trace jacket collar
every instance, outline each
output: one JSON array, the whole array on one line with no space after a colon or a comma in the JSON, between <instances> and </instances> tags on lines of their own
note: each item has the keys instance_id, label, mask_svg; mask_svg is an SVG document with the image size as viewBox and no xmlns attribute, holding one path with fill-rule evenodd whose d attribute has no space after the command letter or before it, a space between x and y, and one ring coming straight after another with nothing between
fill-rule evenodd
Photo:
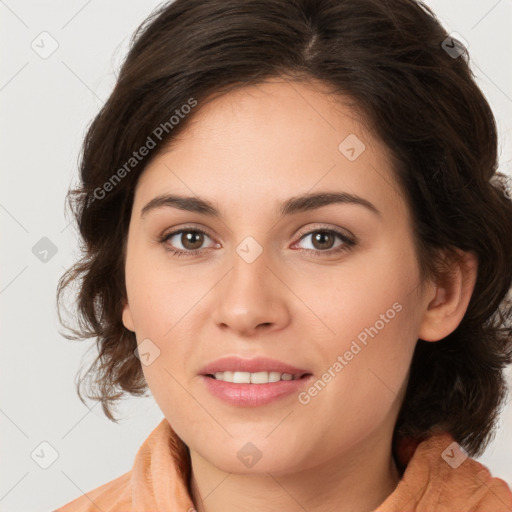
<instances>
[{"instance_id":1,"label":"jacket collar","mask_svg":"<svg viewBox=\"0 0 512 512\"><path fill-rule=\"evenodd\" d=\"M395 456L403 471L402 477L396 488L374 512L456 511L461 512L512 512L512 492L502 479L492 477L488 469L480 463L466 456L449 433L439 433L420 442L403 439L395 444ZM131 474L132 510L164 510L186 512L195 510L190 491L190 478L191 470L189 450L169 425L165 417L146 440L137 453Z\"/></svg>"}]
</instances>

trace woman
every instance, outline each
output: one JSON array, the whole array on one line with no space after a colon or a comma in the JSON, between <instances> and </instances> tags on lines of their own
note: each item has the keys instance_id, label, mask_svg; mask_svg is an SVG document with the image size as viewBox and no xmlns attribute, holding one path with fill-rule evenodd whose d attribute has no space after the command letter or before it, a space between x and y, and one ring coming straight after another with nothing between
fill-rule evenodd
<instances>
[{"instance_id":1,"label":"woman","mask_svg":"<svg viewBox=\"0 0 512 512\"><path fill-rule=\"evenodd\" d=\"M111 96L90 127L84 143L80 188L70 194L87 252L61 280L59 293L76 280L80 283L77 303L80 323L74 337L96 337L100 355L89 372L106 415L114 421L111 408L124 392L140 396L149 388L165 417L139 450L131 471L62 507L59 511L223 511L238 510L437 511L511 511L512 494L506 484L473 459L490 441L506 391L502 370L512 362L511 304L505 299L512 282L512 205L497 167L495 122L490 107L472 77L463 45L449 36L426 5L408 0L212 0L177 0L156 12L139 28Z\"/></svg>"}]
</instances>

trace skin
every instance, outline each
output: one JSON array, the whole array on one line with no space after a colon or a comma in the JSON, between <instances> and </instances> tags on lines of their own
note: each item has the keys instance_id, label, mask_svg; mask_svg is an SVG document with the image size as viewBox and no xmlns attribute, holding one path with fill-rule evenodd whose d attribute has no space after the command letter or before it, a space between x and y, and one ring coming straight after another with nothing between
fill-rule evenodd
<instances>
[{"instance_id":1,"label":"skin","mask_svg":"<svg viewBox=\"0 0 512 512\"><path fill-rule=\"evenodd\" d=\"M372 511L394 490L400 478L391 454L392 433L407 382L410 363L417 338L432 342L447 336L461 322L475 284L477 261L469 252L449 283L430 282L421 290L409 212L395 181L386 147L369 133L359 115L340 98L324 94L320 83L275 80L230 92L198 107L180 138L148 164L137 185L126 247L126 276L127 298L123 313L124 326L135 333L139 344L148 337L161 353L151 364L142 366L150 390L169 423L190 449L192 468L192 498L198 511L229 512L237 510L338 511ZM403 307L306 406L293 394L265 406L245 408L227 404L208 392L198 374L203 366L225 355L272 357L309 370L317 380L329 369L366 327L372 326L397 302ZM380 210L380 216L357 204L334 204L280 218L277 205L293 196L322 191L342 191L362 196ZM164 193L198 196L214 203L223 216L219 219L166 206L141 214L141 210L152 198ZM358 241L342 253L326 254L345 243L336 236L315 243L313 230L337 229ZM337 147L350 134L355 134L367 148L352 162ZM236 247L250 235L264 251L250 264L237 253ZM251 469L242 464L236 454L249 441L263 454ZM209 234L192 243L179 234L162 243L161 236L184 227L204 229ZM203 252L179 258L168 251L174 249Z\"/></svg>"}]
</instances>

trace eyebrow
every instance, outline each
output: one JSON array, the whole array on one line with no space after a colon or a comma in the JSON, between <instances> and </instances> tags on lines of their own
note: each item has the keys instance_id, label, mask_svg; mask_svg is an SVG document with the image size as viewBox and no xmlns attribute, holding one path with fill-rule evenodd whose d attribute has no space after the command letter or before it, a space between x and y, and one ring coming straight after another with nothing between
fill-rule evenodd
<instances>
[{"instance_id":1,"label":"eyebrow","mask_svg":"<svg viewBox=\"0 0 512 512\"><path fill-rule=\"evenodd\" d=\"M321 193L311 193L293 197L281 203L279 211L280 217L321 208L322 207L333 204L354 204L362 206L378 216L382 216L381 212L369 201L359 196L343 192L323 192ZM177 194L166 194L157 196L146 204L141 211L141 217L153 210L165 207L169 207L202 214L213 217L220 218L222 217L218 208L210 201L198 197L175 195Z\"/></svg>"}]
</instances>

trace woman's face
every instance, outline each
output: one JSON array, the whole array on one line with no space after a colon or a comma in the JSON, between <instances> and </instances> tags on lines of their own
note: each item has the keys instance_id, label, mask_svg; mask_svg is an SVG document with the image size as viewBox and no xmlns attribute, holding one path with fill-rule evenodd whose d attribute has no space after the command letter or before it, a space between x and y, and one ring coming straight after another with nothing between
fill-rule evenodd
<instances>
[{"instance_id":1,"label":"woman's face","mask_svg":"<svg viewBox=\"0 0 512 512\"><path fill-rule=\"evenodd\" d=\"M421 332L427 300L418 293L419 279L409 213L395 183L386 149L357 122L355 112L305 83L274 81L231 92L204 105L169 151L152 160L140 178L135 195L126 249L126 281L128 301L123 312L123 325L136 333L143 370L150 390L170 424L191 451L224 471L285 473L313 467L337 457L342 459L355 450L372 450L380 443L389 443L405 388L414 346ZM214 378L203 375L205 366L227 356L248 360L265 357L302 370L293 381L265 383L223 383L229 372ZM279 379L283 369L269 362L252 368L258 375L238 374L241 379L267 378L261 371L276 371ZM297 200L302 196L321 194L357 196L358 200ZM172 195L195 199L180 202L154 199ZM196 207L201 200L209 203L216 213ZM187 252L178 257L172 250Z\"/></svg>"}]
</instances>

